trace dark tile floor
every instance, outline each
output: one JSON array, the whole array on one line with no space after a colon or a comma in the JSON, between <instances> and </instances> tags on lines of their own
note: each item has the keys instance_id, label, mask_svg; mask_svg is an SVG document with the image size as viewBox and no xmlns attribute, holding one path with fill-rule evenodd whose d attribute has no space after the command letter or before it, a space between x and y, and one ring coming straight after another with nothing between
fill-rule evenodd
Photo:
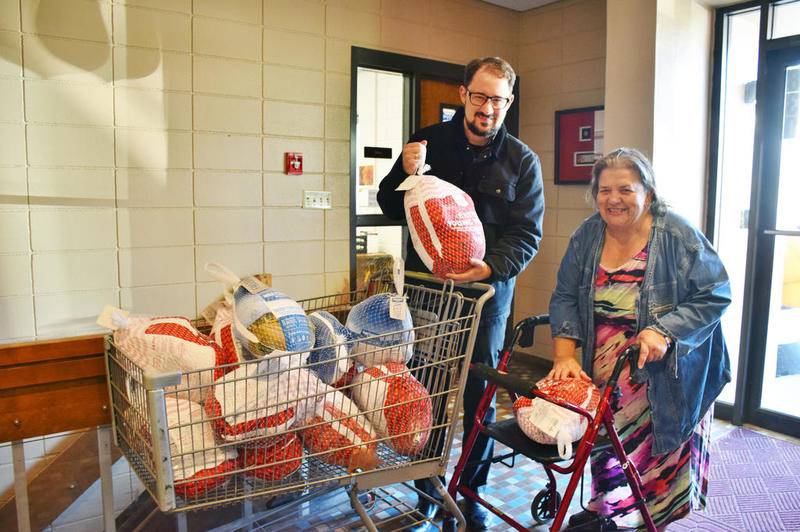
<instances>
[{"instance_id":1,"label":"dark tile floor","mask_svg":"<svg viewBox=\"0 0 800 532\"><path fill-rule=\"evenodd\" d=\"M260 526L262 530L287 531L313 530L318 531L340 531L364 529L358 516L351 508L347 494L341 489L272 516ZM504 510L527 527L534 524L530 514L530 506L533 496L546 485L546 476L538 464L523 458L518 458L513 469L497 463L492 468L485 496L488 501ZM410 511L416 505L417 495L409 488L401 485L389 487L383 490L370 513L376 521ZM513 372L534 382L543 376L549 368L524 355L516 358L511 367ZM461 424L459 420L451 452L451 456L445 476L449 480L460 453L462 441ZM511 416L510 399L503 390L498 400L498 419ZM410 518L403 520L401 516L379 526L380 530L400 530L404 523L408 523ZM496 518L493 530L508 530L508 526ZM495 449L496 454L504 452L507 448L498 444ZM546 525L531 530L547 530Z\"/></svg>"},{"instance_id":2,"label":"dark tile floor","mask_svg":"<svg viewBox=\"0 0 800 532\"><path fill-rule=\"evenodd\" d=\"M286 508L259 522L255 529L273 531L336 531L363 530L364 526L358 516L351 508L348 495L340 489L322 495L301 504ZM518 458L514 468L508 468L498 463L492 467L485 497L488 501L502 509L532 531L541 532L548 530L548 525L536 525L530 514L530 504L536 493L545 487L546 477L540 465L524 458ZM401 485L379 490L378 500L369 512L375 521L390 518L380 526L379 530L400 530L409 520L401 515L412 510L416 502L416 493ZM535 381L548 370L528 357L520 356L512 366L512 371L526 376ZM446 475L449 480L461 449L461 431L459 422ZM511 415L510 402L506 394L502 391L498 401L498 418ZM723 436L736 427L725 422L715 421L712 434L715 439ZM492 530L500 532L511 529L508 525L494 517ZM570 507L568 514L580 511L579 491ZM557 476L561 490L567 483L567 477ZM501 445L497 445L496 454L506 449ZM586 484L588 490L588 474Z\"/></svg>"}]
</instances>

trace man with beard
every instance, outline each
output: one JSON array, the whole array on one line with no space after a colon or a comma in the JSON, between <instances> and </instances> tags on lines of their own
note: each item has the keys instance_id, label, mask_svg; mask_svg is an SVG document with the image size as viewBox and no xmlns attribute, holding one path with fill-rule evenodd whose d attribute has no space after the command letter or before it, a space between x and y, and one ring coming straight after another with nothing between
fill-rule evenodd
<instances>
[{"instance_id":1,"label":"man with beard","mask_svg":"<svg viewBox=\"0 0 800 532\"><path fill-rule=\"evenodd\" d=\"M425 128L414 134L389 173L380 184L378 201L384 214L391 219L404 219L403 192L394 190L406 177L430 164L429 174L454 184L470 194L483 225L487 250L483 260L473 259L471 268L462 273L447 276L457 282L482 281L493 285L496 292L483 308L471 361L496 366L504 341L506 324L510 311L516 277L534 257L539 248L544 207L543 187L539 157L522 142L508 133L503 122L514 97L512 92L516 77L514 69L504 60L496 56L472 60L465 68L463 85L458 88L463 105L450 121ZM473 426L475 412L486 383L469 375L464 393L464 441ZM478 494L487 481L490 463L484 463L465 468L463 478L466 485ZM482 506L467 500L463 508L470 531L487 529L488 513ZM469 462L491 459L494 443L479 435L470 457ZM427 270L408 239L406 269L418 271ZM418 507L423 514L432 518L437 508L420 496ZM434 497L435 492L428 481L417 481L418 488ZM487 415L486 421L495 421L494 402Z\"/></svg>"}]
</instances>

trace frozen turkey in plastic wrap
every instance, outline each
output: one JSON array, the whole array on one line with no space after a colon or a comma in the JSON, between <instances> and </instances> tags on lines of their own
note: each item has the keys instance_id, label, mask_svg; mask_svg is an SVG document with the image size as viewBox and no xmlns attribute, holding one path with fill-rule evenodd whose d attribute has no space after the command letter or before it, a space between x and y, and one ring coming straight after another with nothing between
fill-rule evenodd
<instances>
[{"instance_id":1,"label":"frozen turkey in plastic wrap","mask_svg":"<svg viewBox=\"0 0 800 532\"><path fill-rule=\"evenodd\" d=\"M564 459L569 459L572 454L572 442L581 439L588 425L587 419L579 414L539 398L519 397L512 406L520 429L532 440L545 445L557 445L560 456ZM579 378L566 378L557 380L543 379L536 384L540 391L552 397L582 408L594 415L600 399L600 390L592 383Z\"/></svg>"},{"instance_id":2,"label":"frozen turkey in plastic wrap","mask_svg":"<svg viewBox=\"0 0 800 532\"><path fill-rule=\"evenodd\" d=\"M269 356L275 350L292 352L299 351L307 351L315 344L309 320L301 306L280 291L268 287L254 277L246 277L234 292L233 296L234 302L233 306L235 331L246 350L257 357Z\"/></svg>"},{"instance_id":3,"label":"frozen turkey in plastic wrap","mask_svg":"<svg viewBox=\"0 0 800 532\"><path fill-rule=\"evenodd\" d=\"M339 391L331 390L317 407L315 416L307 420L300 434L306 448L311 454L323 453L316 457L324 462L345 467L349 471L374 469L378 464L376 434L370 422L354 403Z\"/></svg>"},{"instance_id":4,"label":"frozen turkey in plastic wrap","mask_svg":"<svg viewBox=\"0 0 800 532\"><path fill-rule=\"evenodd\" d=\"M350 339L350 333L346 327L341 324L337 318L325 310L313 312L308 316L313 328L315 344L307 359L308 368L316 373L323 382L335 386L347 373L353 363L349 355L349 347L347 343Z\"/></svg>"},{"instance_id":5,"label":"frozen turkey in plastic wrap","mask_svg":"<svg viewBox=\"0 0 800 532\"><path fill-rule=\"evenodd\" d=\"M168 426L168 434L175 490L176 495L188 499L201 498L209 492L226 484L237 465L237 451L229 446L219 446L216 442L214 432L203 413L202 406L194 402L167 397L165 401Z\"/></svg>"},{"instance_id":6,"label":"frozen turkey in plastic wrap","mask_svg":"<svg viewBox=\"0 0 800 532\"><path fill-rule=\"evenodd\" d=\"M306 369L293 369L272 373L263 367L271 361L246 362L236 370L227 374L215 383L205 402L206 412L219 436L227 441L242 441L265 436L275 436L305 419L307 414L313 414L315 402L321 398L320 389L326 385Z\"/></svg>"},{"instance_id":7,"label":"frozen turkey in plastic wrap","mask_svg":"<svg viewBox=\"0 0 800 532\"><path fill-rule=\"evenodd\" d=\"M390 438L385 442L398 453L407 456L414 456L422 451L429 438L432 425L432 402L427 389L411 374L405 365L397 363L388 363L374 367L367 368L354 378L351 393L353 399L371 422L379 436Z\"/></svg>"},{"instance_id":8,"label":"frozen turkey in plastic wrap","mask_svg":"<svg viewBox=\"0 0 800 532\"><path fill-rule=\"evenodd\" d=\"M128 317L118 313L114 321L113 343L127 357L143 368L153 370L160 373L183 372L181 383L174 387L165 388L166 393L177 391L179 397L186 398L196 402L203 402L208 388L214 381L235 367L228 364L235 364L238 360L235 353L224 349L210 338L198 331L189 319L181 317Z\"/></svg>"},{"instance_id":9,"label":"frozen turkey in plastic wrap","mask_svg":"<svg viewBox=\"0 0 800 532\"><path fill-rule=\"evenodd\" d=\"M371 296L352 307L348 315L346 326L355 341L351 348L351 353L357 362L369 367L391 362L405 364L411 359L414 349L414 334L412 317L407 305L402 305L401 319L393 318L391 314L392 298L396 295L389 293L382 293Z\"/></svg>"},{"instance_id":10,"label":"frozen turkey in plastic wrap","mask_svg":"<svg viewBox=\"0 0 800 532\"><path fill-rule=\"evenodd\" d=\"M486 251L485 237L481 221L477 215L472 198L465 191L446 181L430 175L413 175L401 184L398 190L405 190L404 199L404 208L410 236L415 250L426 267L435 275L442 278L451 273L462 273L471 267L470 259L483 259Z\"/></svg>"}]
</instances>

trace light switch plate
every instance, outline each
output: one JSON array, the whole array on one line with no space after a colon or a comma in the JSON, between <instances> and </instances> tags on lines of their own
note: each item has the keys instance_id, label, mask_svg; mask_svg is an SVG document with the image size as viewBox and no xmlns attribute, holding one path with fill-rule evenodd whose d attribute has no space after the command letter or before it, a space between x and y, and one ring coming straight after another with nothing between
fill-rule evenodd
<instances>
[{"instance_id":1,"label":"light switch plate","mask_svg":"<svg viewBox=\"0 0 800 532\"><path fill-rule=\"evenodd\" d=\"M313 209L330 209L332 205L331 192L327 191L304 191L303 207Z\"/></svg>"}]
</instances>

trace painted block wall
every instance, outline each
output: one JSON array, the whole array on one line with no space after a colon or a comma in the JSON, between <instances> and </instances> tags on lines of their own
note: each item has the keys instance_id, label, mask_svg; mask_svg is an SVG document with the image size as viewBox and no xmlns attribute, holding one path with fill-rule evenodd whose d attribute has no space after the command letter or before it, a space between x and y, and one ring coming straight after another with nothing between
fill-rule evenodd
<instances>
[{"instance_id":1,"label":"painted block wall","mask_svg":"<svg viewBox=\"0 0 800 532\"><path fill-rule=\"evenodd\" d=\"M557 270L571 234L594 210L585 197L586 185L554 185L554 116L556 110L603 105L605 96L606 0L571 0L553 4L523 13L520 23L519 72L522 77L520 110L521 138L541 157L545 195L544 235L538 255L518 279L515 303L515 315L519 318L531 315L547 313L550 296L555 287ZM534 346L526 351L546 359L552 359L552 344L549 327L539 327Z\"/></svg>"}]
</instances>

